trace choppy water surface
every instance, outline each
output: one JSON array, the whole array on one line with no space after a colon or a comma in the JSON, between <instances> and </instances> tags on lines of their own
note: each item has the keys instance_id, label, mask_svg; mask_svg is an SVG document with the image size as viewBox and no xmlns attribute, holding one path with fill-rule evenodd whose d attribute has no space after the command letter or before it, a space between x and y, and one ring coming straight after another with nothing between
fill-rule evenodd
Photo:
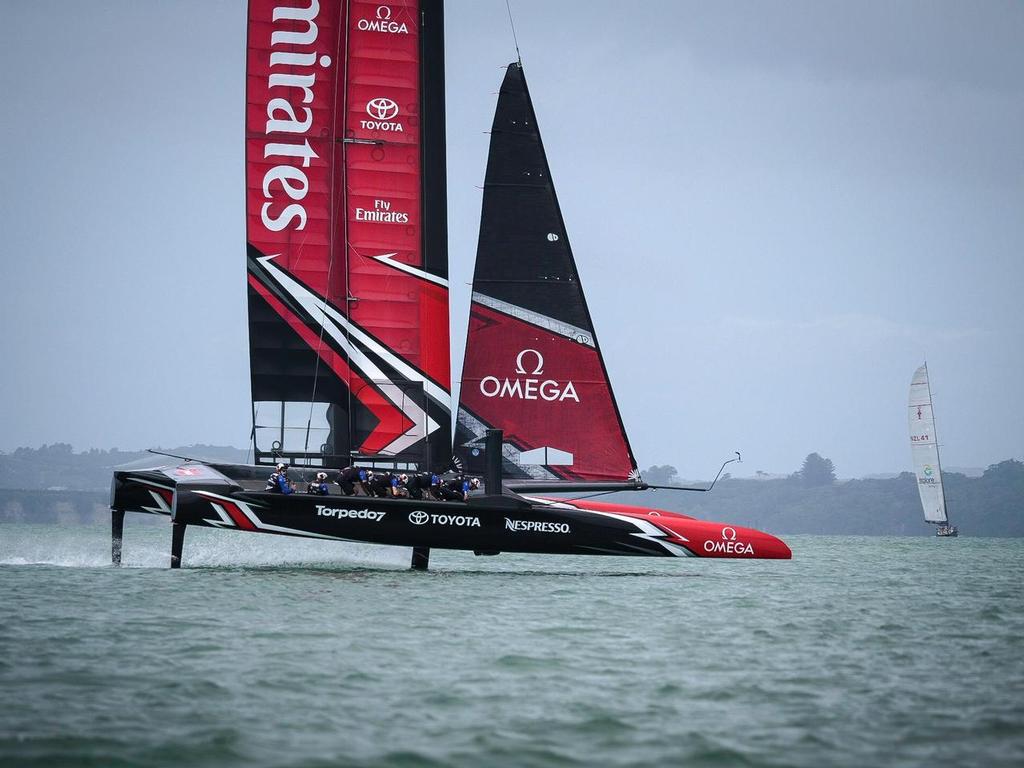
<instances>
[{"instance_id":1,"label":"choppy water surface","mask_svg":"<svg viewBox=\"0 0 1024 768\"><path fill-rule=\"evenodd\" d=\"M128 517L124 568L110 568L106 528L0 525L0 765L280 766L297 765L489 766L494 765L998 766L1024 765L1024 541L792 537L792 562L719 562L695 560L471 555L435 551L430 573L407 572L408 551L189 529L183 571L168 571L169 527L136 524Z\"/></svg>"}]
</instances>

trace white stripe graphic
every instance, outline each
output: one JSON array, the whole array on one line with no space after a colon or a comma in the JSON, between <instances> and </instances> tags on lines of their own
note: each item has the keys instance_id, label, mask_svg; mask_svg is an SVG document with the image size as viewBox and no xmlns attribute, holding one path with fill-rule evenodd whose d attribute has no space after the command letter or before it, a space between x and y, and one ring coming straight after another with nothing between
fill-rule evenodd
<instances>
[{"instance_id":1,"label":"white stripe graphic","mask_svg":"<svg viewBox=\"0 0 1024 768\"><path fill-rule=\"evenodd\" d=\"M220 520L204 519L204 521L218 527L229 527L236 528L237 526L223 507L223 506L215 502L211 501L211 505L221 519Z\"/></svg>"},{"instance_id":2,"label":"white stripe graphic","mask_svg":"<svg viewBox=\"0 0 1024 768\"><path fill-rule=\"evenodd\" d=\"M633 533L632 535L658 544L677 557L696 556L687 549L666 540L668 534L662 529L642 519L610 512L597 511L576 506L577 510L612 518L631 523L640 529L641 533ZM684 541L689 542L686 538L673 531L672 535Z\"/></svg>"},{"instance_id":3,"label":"white stripe graphic","mask_svg":"<svg viewBox=\"0 0 1024 768\"><path fill-rule=\"evenodd\" d=\"M393 260L398 252L394 252L371 257L394 268L424 280L446 288L448 287L448 282L444 279L413 266Z\"/></svg>"},{"instance_id":4,"label":"white stripe graphic","mask_svg":"<svg viewBox=\"0 0 1024 768\"><path fill-rule=\"evenodd\" d=\"M125 481L135 482L142 485L160 488L173 492L176 487L173 485L167 485L147 479L141 478L140 477L126 476Z\"/></svg>"},{"instance_id":5,"label":"white stripe graphic","mask_svg":"<svg viewBox=\"0 0 1024 768\"><path fill-rule=\"evenodd\" d=\"M639 518L610 512L602 512L574 505L570 502L560 502L542 498L523 495L524 498L531 502L558 509L567 509L605 516L631 523L640 529L641 533L631 534L657 543L671 552L676 556L695 556L692 552L671 542L665 540L669 534L659 527ZM690 542L687 538L673 531L671 535L683 541Z\"/></svg>"},{"instance_id":6,"label":"white stripe graphic","mask_svg":"<svg viewBox=\"0 0 1024 768\"><path fill-rule=\"evenodd\" d=\"M541 314L486 295L475 291L472 295L472 301L481 304L499 312L544 328L554 333L568 338L579 343L593 348L595 345L592 333L568 323Z\"/></svg>"},{"instance_id":7,"label":"white stripe graphic","mask_svg":"<svg viewBox=\"0 0 1024 768\"><path fill-rule=\"evenodd\" d=\"M351 323L321 299L306 289L272 262L276 254L257 259L285 290L318 323L345 352L351 361L370 381L375 383L383 393L413 423L409 429L390 444L381 449L381 453L398 454L439 428L438 424L427 416L426 412L406 396L400 387L390 382L385 375L349 338L353 338L382 358L408 380L422 382L427 394L439 402L450 412L451 396L390 350L372 339L356 325Z\"/></svg>"},{"instance_id":8,"label":"white stripe graphic","mask_svg":"<svg viewBox=\"0 0 1024 768\"><path fill-rule=\"evenodd\" d=\"M225 510L213 501L215 499L232 503L239 508L246 517L258 530L279 533L291 534L296 536L317 538L341 541L356 541L356 540L274 525L265 523L258 517L249 504L240 500L206 491L197 491L196 494L211 500L211 504L219 515L226 515ZM233 521L231 521L232 527L237 527Z\"/></svg>"},{"instance_id":9,"label":"white stripe graphic","mask_svg":"<svg viewBox=\"0 0 1024 768\"><path fill-rule=\"evenodd\" d=\"M156 491L149 489L147 489L149 493L156 503L158 507L148 507L144 506L143 509L151 513L167 515L168 516L172 515L172 510L163 497Z\"/></svg>"}]
</instances>

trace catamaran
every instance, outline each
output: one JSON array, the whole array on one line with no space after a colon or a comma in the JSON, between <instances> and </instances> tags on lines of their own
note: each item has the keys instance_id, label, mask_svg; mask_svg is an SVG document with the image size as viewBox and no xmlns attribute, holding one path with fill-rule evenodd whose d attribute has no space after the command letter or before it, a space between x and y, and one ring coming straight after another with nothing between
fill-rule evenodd
<instances>
[{"instance_id":1,"label":"catamaran","mask_svg":"<svg viewBox=\"0 0 1024 768\"><path fill-rule=\"evenodd\" d=\"M910 385L908 415L911 449L919 493L926 522L936 524L936 535L940 537L958 537L958 528L950 524L944 492L927 363L923 363L915 372Z\"/></svg>"},{"instance_id":2,"label":"catamaran","mask_svg":"<svg viewBox=\"0 0 1024 768\"><path fill-rule=\"evenodd\" d=\"M479 241L454 443L451 422L442 0L407 0L383 4L355 1L250 0L248 20L246 145L249 332L254 464L243 466L190 460L114 474L111 506L114 562L120 562L125 511L162 514L172 519L171 567L180 567L187 526L413 547L412 567L427 569L431 548L467 550L483 555L513 552L562 554L790 558L790 548L777 537L747 527L704 521L660 509L543 494L647 489L628 443L569 243L521 63L507 66L490 137ZM396 471L441 470L452 461L467 471L484 474L484 489L466 502L270 493L263 488L270 466L288 461L299 474L357 464Z\"/></svg>"}]
</instances>

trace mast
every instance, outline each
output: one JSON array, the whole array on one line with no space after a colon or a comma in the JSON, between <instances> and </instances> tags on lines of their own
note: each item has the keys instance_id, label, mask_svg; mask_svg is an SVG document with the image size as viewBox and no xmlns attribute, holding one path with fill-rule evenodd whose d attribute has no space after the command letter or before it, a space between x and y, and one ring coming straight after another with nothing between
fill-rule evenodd
<instances>
[{"instance_id":1,"label":"mast","mask_svg":"<svg viewBox=\"0 0 1024 768\"><path fill-rule=\"evenodd\" d=\"M928 374L927 361L923 365L925 372L925 378L927 386L928 400L932 415L932 426L935 448L935 454L937 471L939 476L939 481L942 492L942 511L946 519L944 523L938 523L938 525L949 525L949 505L944 493L944 487L942 479L942 471L940 445L937 433L937 420L934 413L934 406L932 392L930 386L930 377Z\"/></svg>"}]
</instances>

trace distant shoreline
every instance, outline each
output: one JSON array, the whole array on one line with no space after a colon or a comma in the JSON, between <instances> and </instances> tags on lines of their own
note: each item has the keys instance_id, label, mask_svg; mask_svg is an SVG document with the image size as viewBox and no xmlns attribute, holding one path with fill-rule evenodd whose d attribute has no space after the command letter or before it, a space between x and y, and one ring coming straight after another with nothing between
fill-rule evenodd
<instances>
[{"instance_id":1,"label":"distant shoreline","mask_svg":"<svg viewBox=\"0 0 1024 768\"><path fill-rule=\"evenodd\" d=\"M777 534L932 535L935 529L923 521L915 478L909 471L890 477L835 480L830 461L818 457L828 470L813 476L805 471L782 477L733 478L725 475L710 493L655 491L615 494L604 499L676 511L706 520L724 520ZM103 451L73 452L70 445L58 444L37 449L20 449L11 454L0 454L0 522L65 523L96 523L109 520L109 488L113 469L133 462L158 464L160 458L146 452ZM943 472L950 518L965 536L1024 537L1024 463L1009 459L989 467L974 478L954 471ZM232 447L196 445L171 449L167 452L229 462L245 462L247 452ZM680 484L672 466L653 466L643 472L651 483Z\"/></svg>"}]
</instances>

